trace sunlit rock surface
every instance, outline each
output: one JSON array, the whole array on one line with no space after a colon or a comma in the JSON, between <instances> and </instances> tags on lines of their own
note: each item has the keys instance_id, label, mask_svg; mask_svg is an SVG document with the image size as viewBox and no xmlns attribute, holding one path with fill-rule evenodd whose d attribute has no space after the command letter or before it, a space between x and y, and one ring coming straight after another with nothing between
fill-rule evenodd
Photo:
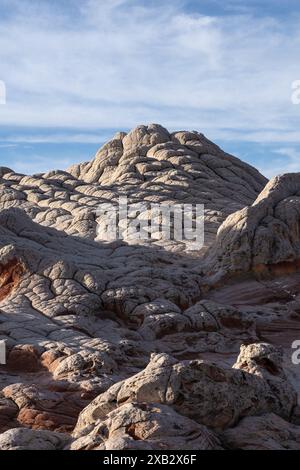
<instances>
[{"instance_id":1,"label":"sunlit rock surface","mask_svg":"<svg viewBox=\"0 0 300 470\"><path fill-rule=\"evenodd\" d=\"M99 150L92 161L73 166L68 170L28 176L17 174L7 168L0 168L0 338L7 344L7 364L0 366L0 449L73 449L141 449L300 448L299 432L300 414L297 399L300 388L300 367L292 363L292 343L300 337L300 174L286 174L269 181L251 166L224 152L198 132L169 132L158 124L138 127L128 134L119 133ZM105 222L99 208L108 203L117 205L120 198L127 197L128 203L204 204L205 244L198 250L190 251L184 241L160 239L136 240L129 236L121 240L102 240L98 232ZM137 222L144 215L136 213Z\"/></svg>"}]
</instances>

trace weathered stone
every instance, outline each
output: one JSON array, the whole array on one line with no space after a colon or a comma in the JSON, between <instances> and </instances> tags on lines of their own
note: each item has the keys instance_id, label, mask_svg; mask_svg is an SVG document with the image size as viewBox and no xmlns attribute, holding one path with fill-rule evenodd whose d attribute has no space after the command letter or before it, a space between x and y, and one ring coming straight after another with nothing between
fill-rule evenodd
<instances>
[{"instance_id":1,"label":"weathered stone","mask_svg":"<svg viewBox=\"0 0 300 470\"><path fill-rule=\"evenodd\" d=\"M199 360L176 362L176 360L164 354L152 355L151 360L145 370L113 387L106 393L96 398L80 415L75 431L75 435L80 435L85 428L89 429L96 419L105 419L107 413L126 403L159 403L171 406L179 413L211 428L220 430L236 424L241 417L269 412L275 412L286 419L290 418L292 410L296 403L296 393L282 371L280 353L273 347L263 344L257 344L243 347L237 362L232 369L223 368L213 363ZM251 367L253 362L256 367Z\"/></svg>"},{"instance_id":2,"label":"weathered stone","mask_svg":"<svg viewBox=\"0 0 300 470\"><path fill-rule=\"evenodd\" d=\"M34 431L30 429L21 428L17 429L11 429L0 435L0 451L8 450L12 451L21 450L62 450L66 445L69 439L67 435L45 431Z\"/></svg>"},{"instance_id":3,"label":"weathered stone","mask_svg":"<svg viewBox=\"0 0 300 470\"><path fill-rule=\"evenodd\" d=\"M300 303L299 224L300 211L299 174L284 175L269 182L253 167L226 153L200 133L183 131L171 133L156 123L115 136L99 150L92 161L73 166L68 170L25 176L6 168L0 169L0 340L6 341L6 363L0 366L0 431L13 430L0 436L4 448L18 448L127 449L140 448L151 449L218 448L215 430L223 435L238 428L246 417L254 420L262 414L272 413L296 424L300 421L295 391L300 391L299 370L291 361L291 345L299 336ZM103 204L118 204L120 196L127 197L129 203L204 204L205 240L203 248L192 252L184 241L162 239L158 234L150 240L136 240L130 227L125 231L123 240L103 240L98 230L106 225L106 218L97 210ZM130 212L130 220L136 224L147 219L148 205L139 213ZM73 433L72 441L57 438L56 432ZM285 440L274 440L281 445Z\"/></svg>"},{"instance_id":4,"label":"weathered stone","mask_svg":"<svg viewBox=\"0 0 300 470\"><path fill-rule=\"evenodd\" d=\"M144 403L132 403L121 406L108 414L105 421L98 420L94 425L89 435L76 439L71 445L71 449L82 450L91 450L93 449L104 450L145 449L150 450L175 450L179 449L192 450L201 450L220 449L221 445L217 437L205 427L177 413L170 407L163 405Z\"/></svg>"},{"instance_id":5,"label":"weathered stone","mask_svg":"<svg viewBox=\"0 0 300 470\"><path fill-rule=\"evenodd\" d=\"M273 413L255 417L248 417L243 419L235 428L225 431L222 435L222 441L227 448L245 450L300 450L300 427L287 422Z\"/></svg>"}]
</instances>

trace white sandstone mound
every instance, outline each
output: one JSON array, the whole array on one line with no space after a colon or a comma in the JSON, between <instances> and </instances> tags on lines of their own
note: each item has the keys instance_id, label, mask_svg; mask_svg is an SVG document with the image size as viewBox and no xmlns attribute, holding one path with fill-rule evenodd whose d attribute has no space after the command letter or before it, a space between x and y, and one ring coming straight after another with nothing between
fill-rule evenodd
<instances>
[{"instance_id":1,"label":"white sandstone mound","mask_svg":"<svg viewBox=\"0 0 300 470\"><path fill-rule=\"evenodd\" d=\"M25 176L6 168L0 170L0 339L6 342L8 364L0 366L0 450L30 449L34 450L87 449L189 449L300 448L298 393L300 389L300 369L291 362L291 343L299 338L300 300L300 173L278 176L269 182L253 167L226 153L198 132L170 132L156 124L138 127L129 133L119 133L99 150L92 161L73 166L68 170ZM120 197L126 197L129 204L204 204L205 247L191 253L183 240L154 238L147 240L100 240L97 229L106 222L98 209L103 204L117 205ZM146 215L138 213L131 218L138 223Z\"/></svg>"}]
</instances>

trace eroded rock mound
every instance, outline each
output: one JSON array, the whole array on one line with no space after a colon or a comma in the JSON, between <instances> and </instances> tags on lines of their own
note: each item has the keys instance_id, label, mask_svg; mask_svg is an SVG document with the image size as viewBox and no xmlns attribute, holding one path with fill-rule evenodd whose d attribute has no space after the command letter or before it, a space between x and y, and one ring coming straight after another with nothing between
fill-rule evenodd
<instances>
[{"instance_id":1,"label":"eroded rock mound","mask_svg":"<svg viewBox=\"0 0 300 470\"><path fill-rule=\"evenodd\" d=\"M62 450L66 445L69 439L67 435L45 431L34 431L30 429L22 428L18 429L12 429L0 435L0 451L8 450L12 451L21 450L58 450Z\"/></svg>"},{"instance_id":2,"label":"eroded rock mound","mask_svg":"<svg viewBox=\"0 0 300 470\"><path fill-rule=\"evenodd\" d=\"M25 176L6 168L0 168L0 339L6 342L6 365L0 365L0 449L194 449L251 448L291 448L298 445L299 402L300 380L298 368L291 361L291 344L299 338L300 302L299 252L300 174L283 175L268 182L257 170L226 153L198 132L169 132L157 124L139 127L128 133L119 133L100 149L92 161L73 166L68 170ZM119 198L127 196L128 203L204 204L205 247L191 253L184 242L157 236L149 240L101 240L98 229L106 222L97 208L106 203L118 204ZM137 213L131 218L137 223L146 215Z\"/></svg>"},{"instance_id":3,"label":"eroded rock mound","mask_svg":"<svg viewBox=\"0 0 300 470\"><path fill-rule=\"evenodd\" d=\"M167 405L172 407L179 413L213 429L220 430L234 425L244 416L259 414L266 412L274 412L288 420L297 401L296 393L286 378L282 369L280 352L270 345L257 344L243 347L237 362L232 369L221 367L211 362L198 360L178 362L171 357L163 354L157 355L152 355L150 362L144 371L114 386L106 392L95 399L80 415L73 435L77 436L90 430L98 420L104 420L110 412L127 403L158 403ZM249 367L248 363L254 363L255 367Z\"/></svg>"},{"instance_id":4,"label":"eroded rock mound","mask_svg":"<svg viewBox=\"0 0 300 470\"><path fill-rule=\"evenodd\" d=\"M207 256L207 263L209 271L217 279L233 273L243 273L251 271L260 274L272 273L281 275L292 273L300 269L300 245L299 238L300 216L300 173L283 175L273 178L266 186L252 205L230 215L219 228L216 241Z\"/></svg>"},{"instance_id":5,"label":"eroded rock mound","mask_svg":"<svg viewBox=\"0 0 300 470\"><path fill-rule=\"evenodd\" d=\"M205 427L175 412L171 407L159 404L139 403L129 403L121 406L109 413L104 421L98 421L92 427L91 433L74 440L70 446L70 450L122 450L126 449L165 450L175 450L179 449L192 450L201 450L222 449L219 439Z\"/></svg>"},{"instance_id":6,"label":"eroded rock mound","mask_svg":"<svg viewBox=\"0 0 300 470\"><path fill-rule=\"evenodd\" d=\"M6 169L1 176L0 210L18 206L34 220L43 226L56 228L72 235L93 239L97 236L97 228L101 223L101 217L97 217L95 210L101 205L109 202L117 204L120 196L127 196L129 204L139 202L172 204L177 203L204 204L206 213L205 242L207 246L214 240L217 229L228 215L252 203L268 181L257 170L236 158L224 152L198 132L176 132L171 134L161 126L154 124L147 126L139 126L128 134L119 133L99 150L94 160L83 164L72 166L68 172L57 171L29 176L20 175ZM184 251L185 245L181 243L154 239L154 244L163 245L166 250Z\"/></svg>"}]
</instances>

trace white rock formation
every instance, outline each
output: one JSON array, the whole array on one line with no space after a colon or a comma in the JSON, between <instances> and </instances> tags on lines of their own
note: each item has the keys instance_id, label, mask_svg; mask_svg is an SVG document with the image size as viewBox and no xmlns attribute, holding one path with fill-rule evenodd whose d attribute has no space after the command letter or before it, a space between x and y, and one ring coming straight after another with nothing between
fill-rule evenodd
<instances>
[{"instance_id":1,"label":"white rock formation","mask_svg":"<svg viewBox=\"0 0 300 470\"><path fill-rule=\"evenodd\" d=\"M257 170L228 154L197 132L169 132L160 125L139 126L128 134L120 133L100 149L92 161L73 166L67 171L57 171L29 176L18 174L7 168L0 168L0 339L7 343L7 364L0 367L0 449L181 449L245 448L250 429L257 429L265 445L249 436L249 448L299 448L297 393L300 389L299 370L291 362L291 343L299 338L300 298L300 174L284 175L268 182ZM97 238L97 228L105 222L97 210L101 204L114 203L126 195L128 203L205 204L205 248L191 253L184 242L163 239L102 241ZM262 415L268 416L265 428ZM280 429L289 434L283 438ZM135 216L142 221L143 213Z\"/></svg>"}]
</instances>

